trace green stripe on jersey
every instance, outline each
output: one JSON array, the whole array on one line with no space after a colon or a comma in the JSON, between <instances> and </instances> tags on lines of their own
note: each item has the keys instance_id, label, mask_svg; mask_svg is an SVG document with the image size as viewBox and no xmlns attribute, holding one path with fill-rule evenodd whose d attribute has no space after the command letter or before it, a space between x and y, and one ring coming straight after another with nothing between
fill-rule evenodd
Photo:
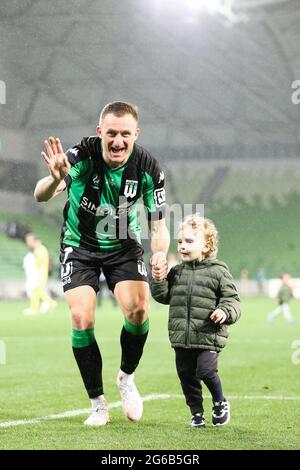
<instances>
[{"instance_id":1,"label":"green stripe on jersey","mask_svg":"<svg viewBox=\"0 0 300 470\"><path fill-rule=\"evenodd\" d=\"M78 213L80 206L80 202L83 194L85 190L86 185L93 170L93 165L90 159L79 162L70 169L69 174L72 178L72 182L69 189L69 199L70 203L66 220L66 231L64 235L64 243L68 244L72 244L72 246L80 246L80 242L81 234L78 228L80 222L78 217ZM80 178L75 178L79 175L80 173Z\"/></svg>"}]
</instances>

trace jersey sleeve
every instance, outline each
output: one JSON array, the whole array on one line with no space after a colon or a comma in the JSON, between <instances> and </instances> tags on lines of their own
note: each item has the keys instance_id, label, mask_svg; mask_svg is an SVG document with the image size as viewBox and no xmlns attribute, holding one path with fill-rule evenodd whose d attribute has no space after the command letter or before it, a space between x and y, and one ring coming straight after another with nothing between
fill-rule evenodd
<instances>
[{"instance_id":1,"label":"jersey sleeve","mask_svg":"<svg viewBox=\"0 0 300 470\"><path fill-rule=\"evenodd\" d=\"M71 148L68 149L65 153L71 166L69 173L64 179L66 186L70 185L72 181L82 176L88 171L90 164L89 159L90 161L90 155L88 143L88 139L83 137L82 141Z\"/></svg>"},{"instance_id":2,"label":"jersey sleeve","mask_svg":"<svg viewBox=\"0 0 300 470\"><path fill-rule=\"evenodd\" d=\"M166 199L164 185L165 178L164 173L161 169L159 163L153 158L151 163L146 169L144 174L144 178L142 190L143 199L146 210L148 214L148 220L159 220L165 218L165 207Z\"/></svg>"}]
</instances>

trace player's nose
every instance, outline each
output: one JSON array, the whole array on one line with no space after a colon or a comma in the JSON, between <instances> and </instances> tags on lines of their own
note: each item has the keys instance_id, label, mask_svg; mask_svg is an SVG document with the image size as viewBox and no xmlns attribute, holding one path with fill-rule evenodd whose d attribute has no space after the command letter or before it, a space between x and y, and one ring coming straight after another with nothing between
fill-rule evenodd
<instances>
[{"instance_id":1,"label":"player's nose","mask_svg":"<svg viewBox=\"0 0 300 470\"><path fill-rule=\"evenodd\" d=\"M117 135L116 136L114 140L114 146L118 147L122 147L123 145L123 140L121 135L119 134Z\"/></svg>"}]
</instances>

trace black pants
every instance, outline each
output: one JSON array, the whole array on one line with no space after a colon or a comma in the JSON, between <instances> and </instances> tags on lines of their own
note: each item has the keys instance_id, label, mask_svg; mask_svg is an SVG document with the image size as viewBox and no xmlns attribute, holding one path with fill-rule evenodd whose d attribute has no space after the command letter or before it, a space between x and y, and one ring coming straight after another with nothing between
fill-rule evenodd
<instances>
[{"instance_id":1,"label":"black pants","mask_svg":"<svg viewBox=\"0 0 300 470\"><path fill-rule=\"evenodd\" d=\"M218 353L212 351L201 349L191 349L175 348L176 367L178 375L185 398L186 402L190 409L192 414L199 412L203 413L203 401L201 380L203 381L211 393L214 401L216 401L215 397L221 392L222 394L220 379L217 373L218 371Z\"/></svg>"}]
</instances>

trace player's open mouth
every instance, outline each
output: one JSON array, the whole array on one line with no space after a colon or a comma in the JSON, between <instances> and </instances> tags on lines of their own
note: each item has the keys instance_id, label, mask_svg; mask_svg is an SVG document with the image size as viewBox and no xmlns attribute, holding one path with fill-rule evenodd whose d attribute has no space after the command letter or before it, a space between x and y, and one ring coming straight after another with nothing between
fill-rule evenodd
<instances>
[{"instance_id":1,"label":"player's open mouth","mask_svg":"<svg viewBox=\"0 0 300 470\"><path fill-rule=\"evenodd\" d=\"M110 151L113 156L118 156L122 155L125 150L126 150L125 147L121 148L119 148L111 147Z\"/></svg>"}]
</instances>

